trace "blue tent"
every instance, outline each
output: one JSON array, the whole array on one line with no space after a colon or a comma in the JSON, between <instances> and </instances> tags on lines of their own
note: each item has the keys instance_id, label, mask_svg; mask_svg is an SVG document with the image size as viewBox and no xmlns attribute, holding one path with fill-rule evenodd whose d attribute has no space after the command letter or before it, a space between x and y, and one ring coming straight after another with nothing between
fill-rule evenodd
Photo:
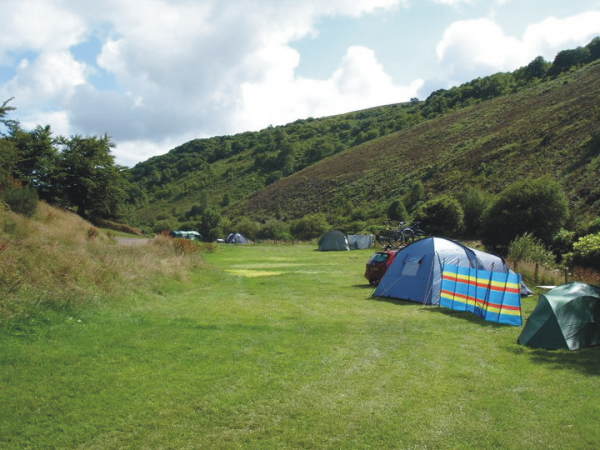
<instances>
[{"instance_id":1,"label":"blue tent","mask_svg":"<svg viewBox=\"0 0 600 450\"><path fill-rule=\"evenodd\" d=\"M438 237L431 237L414 242L398 252L394 260L380 281L373 295L377 297L387 297L407 300L430 305L440 305L443 272L444 266L451 266L462 267L491 272L513 273L507 263L500 257L470 248L451 240ZM523 284L521 289L527 289Z\"/></svg>"},{"instance_id":2,"label":"blue tent","mask_svg":"<svg viewBox=\"0 0 600 450\"><path fill-rule=\"evenodd\" d=\"M240 233L230 233L225 240L226 243L233 244L251 244L252 242Z\"/></svg>"}]
</instances>

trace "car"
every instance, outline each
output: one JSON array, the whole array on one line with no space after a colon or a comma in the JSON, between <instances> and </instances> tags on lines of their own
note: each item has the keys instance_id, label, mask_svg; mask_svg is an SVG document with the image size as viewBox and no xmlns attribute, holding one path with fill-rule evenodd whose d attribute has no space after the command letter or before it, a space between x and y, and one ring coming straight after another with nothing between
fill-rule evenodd
<instances>
[{"instance_id":1,"label":"car","mask_svg":"<svg viewBox=\"0 0 600 450\"><path fill-rule=\"evenodd\" d=\"M366 265L366 268L364 276L368 280L370 285L377 285L395 258L397 250L385 250L377 252L371 256Z\"/></svg>"}]
</instances>

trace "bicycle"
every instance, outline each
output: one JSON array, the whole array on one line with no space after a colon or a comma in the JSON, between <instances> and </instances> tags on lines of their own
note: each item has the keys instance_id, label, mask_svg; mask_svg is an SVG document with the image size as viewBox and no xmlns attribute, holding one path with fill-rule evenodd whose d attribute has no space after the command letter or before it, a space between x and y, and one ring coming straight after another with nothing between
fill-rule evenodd
<instances>
[{"instance_id":1,"label":"bicycle","mask_svg":"<svg viewBox=\"0 0 600 450\"><path fill-rule=\"evenodd\" d=\"M386 228L379 233L376 237L376 239L380 246L385 250L389 250L394 248L398 248L401 244L403 237L401 231L401 226L405 223L400 221L396 226L393 221L389 221L385 223Z\"/></svg>"},{"instance_id":2,"label":"bicycle","mask_svg":"<svg viewBox=\"0 0 600 450\"><path fill-rule=\"evenodd\" d=\"M426 236L427 234L421 229L419 227L420 222L414 222L410 225L404 226L404 222L400 222L393 228L391 228L394 222L391 221L385 222L386 228L377 235L376 239L383 249L386 250L396 249L405 246Z\"/></svg>"}]
</instances>

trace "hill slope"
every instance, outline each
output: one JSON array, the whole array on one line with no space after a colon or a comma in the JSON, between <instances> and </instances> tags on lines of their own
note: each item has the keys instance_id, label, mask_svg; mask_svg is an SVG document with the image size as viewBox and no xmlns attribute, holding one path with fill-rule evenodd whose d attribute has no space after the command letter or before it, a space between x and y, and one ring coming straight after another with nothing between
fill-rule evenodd
<instances>
[{"instance_id":1,"label":"hill slope","mask_svg":"<svg viewBox=\"0 0 600 450\"><path fill-rule=\"evenodd\" d=\"M521 85L517 74L497 74L445 91L436 91L426 101L391 105L325 118L300 120L284 126L270 127L262 131L190 141L166 153L139 164L132 169L134 187L130 193L134 204L127 222L140 227L168 228L181 226L207 205L232 218L246 216L262 221L275 216L293 220L313 211L347 217L350 210L359 211L362 220L382 217L390 203L408 193L414 182L420 179L428 196L461 191L467 185L494 194L515 180L549 174L560 182L571 201L571 209L575 217L600 214L600 191L598 187L600 136L600 64L595 62L576 70L572 69L541 82L534 78Z\"/></svg>"},{"instance_id":2,"label":"hill slope","mask_svg":"<svg viewBox=\"0 0 600 450\"><path fill-rule=\"evenodd\" d=\"M232 214L263 218L271 216L278 207L286 217L300 217L309 212L334 210L350 200L355 205L374 205L386 203L406 193L414 180L422 180L427 195L459 191L469 184L495 194L515 180L549 174L562 184L571 201L571 207L581 213L600 213L600 191L598 187L600 138L597 133L600 126L600 65L596 64L518 93L497 98L417 125L411 128L361 145L331 157L262 189L228 210Z\"/></svg>"}]
</instances>

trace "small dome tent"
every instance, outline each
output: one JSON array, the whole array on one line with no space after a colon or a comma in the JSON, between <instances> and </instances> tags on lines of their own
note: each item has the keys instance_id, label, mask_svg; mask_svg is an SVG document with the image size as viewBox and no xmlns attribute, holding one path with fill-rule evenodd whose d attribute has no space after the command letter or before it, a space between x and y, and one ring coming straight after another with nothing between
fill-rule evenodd
<instances>
[{"instance_id":1,"label":"small dome tent","mask_svg":"<svg viewBox=\"0 0 600 450\"><path fill-rule=\"evenodd\" d=\"M249 240L246 237L239 233L230 233L225 240L226 243L231 244L250 244L253 242Z\"/></svg>"},{"instance_id":2,"label":"small dome tent","mask_svg":"<svg viewBox=\"0 0 600 450\"><path fill-rule=\"evenodd\" d=\"M585 347L600 345L600 288L582 282L572 282L557 287L539 296L538 302L527 321L517 341L519 344L535 348L576 350Z\"/></svg>"},{"instance_id":3,"label":"small dome tent","mask_svg":"<svg viewBox=\"0 0 600 450\"><path fill-rule=\"evenodd\" d=\"M318 242L318 246L320 251L348 251L350 250L347 238L341 231L337 230L332 230L322 235Z\"/></svg>"}]
</instances>

